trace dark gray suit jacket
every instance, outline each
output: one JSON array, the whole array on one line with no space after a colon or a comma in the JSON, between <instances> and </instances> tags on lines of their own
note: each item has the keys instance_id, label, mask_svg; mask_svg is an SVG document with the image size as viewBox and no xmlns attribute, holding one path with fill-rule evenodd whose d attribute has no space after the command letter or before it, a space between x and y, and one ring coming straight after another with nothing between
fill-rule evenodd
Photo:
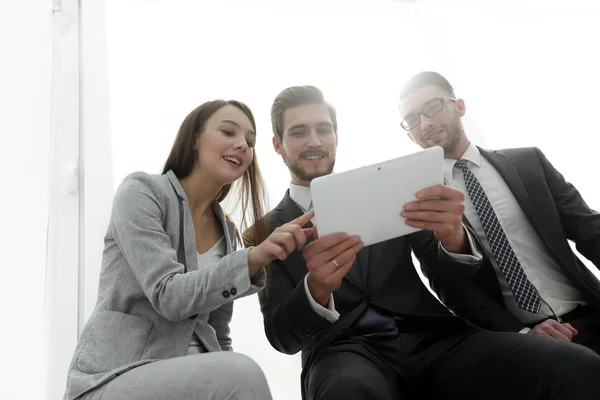
<instances>
[{"instance_id":1,"label":"dark gray suit jacket","mask_svg":"<svg viewBox=\"0 0 600 400\"><path fill-rule=\"evenodd\" d=\"M466 331L473 328L468 322L455 316L435 298L423 284L412 261L411 250L413 250L421 263L421 267L431 275L468 275L476 272L480 264L466 265L453 259L441 249L432 232L421 231L412 234L372 245L362 249L357 256L363 275L364 285L353 281L349 276L344 277L342 285L334 294L335 306L341 317L333 324L317 314L309 303L304 286L304 278L308 271L305 261L300 251L294 251L284 260L275 260L269 267L269 283L266 290L259 294L264 321L266 336L273 347L283 353L292 354L302 351L303 369L303 381L314 360L322 350L350 329L368 304L385 310L402 322L402 330L415 329L423 332ZM269 232L303 214L288 192L280 203L268 216ZM255 244L261 240L254 238L251 232L246 232L247 244ZM424 347L423 353L429 352L428 356L435 357L434 352L441 352L440 348L430 351Z\"/></svg>"},{"instance_id":2,"label":"dark gray suit jacket","mask_svg":"<svg viewBox=\"0 0 600 400\"><path fill-rule=\"evenodd\" d=\"M493 151L489 152L480 148L481 155L486 158L504 179L526 216L529 222L564 273L579 290L583 293L589 304L600 309L600 281L592 274L571 249L568 240L573 241L581 254L600 267L600 214L589 207L574 186L566 181L562 175L556 170L541 151L536 148L522 148ZM468 277L429 275L432 286L446 305L458 314L480 326L492 330L517 332L526 326L507 310L493 267L486 256L486 261L474 276Z\"/></svg>"}]
</instances>

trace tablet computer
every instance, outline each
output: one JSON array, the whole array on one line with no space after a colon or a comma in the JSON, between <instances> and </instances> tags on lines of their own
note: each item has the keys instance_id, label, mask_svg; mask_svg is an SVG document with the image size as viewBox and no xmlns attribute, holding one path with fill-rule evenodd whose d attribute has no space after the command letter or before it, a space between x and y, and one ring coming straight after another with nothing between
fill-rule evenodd
<instances>
[{"instance_id":1,"label":"tablet computer","mask_svg":"<svg viewBox=\"0 0 600 400\"><path fill-rule=\"evenodd\" d=\"M421 229L408 226L400 214L405 203L416 200L416 192L427 187L443 183L443 148L436 146L416 153L371 165L339 173L331 174L313 179L310 184L316 224L320 237L337 232L343 232L353 235L359 235L366 246L415 232Z\"/></svg>"}]
</instances>

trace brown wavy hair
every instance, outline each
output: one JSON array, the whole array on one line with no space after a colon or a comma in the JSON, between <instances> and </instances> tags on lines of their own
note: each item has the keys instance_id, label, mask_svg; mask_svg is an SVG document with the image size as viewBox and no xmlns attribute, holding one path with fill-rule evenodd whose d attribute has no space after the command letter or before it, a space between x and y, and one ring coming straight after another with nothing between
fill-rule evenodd
<instances>
[{"instance_id":1,"label":"brown wavy hair","mask_svg":"<svg viewBox=\"0 0 600 400\"><path fill-rule=\"evenodd\" d=\"M256 132L256 125L254 117L249 107L243 103L235 100L213 100L199 106L187 115L180 127L169 155L163 169L163 174L172 170L178 179L184 179L190 175L197 161L197 152L194 147L197 138L203 133L206 123L211 116L220 109L228 105L234 106L247 116ZM255 149L252 161L240 180L222 187L214 199L220 203L226 198L236 183L235 191L237 196L234 206L241 206L241 219L242 229L258 223L263 216L266 203L266 192L264 182L259 167ZM262 234L267 229L263 223L255 228ZM236 227L236 236L241 241L239 232ZM251 206L252 215L250 218L248 210ZM231 216L225 215L231 222Z\"/></svg>"}]
</instances>

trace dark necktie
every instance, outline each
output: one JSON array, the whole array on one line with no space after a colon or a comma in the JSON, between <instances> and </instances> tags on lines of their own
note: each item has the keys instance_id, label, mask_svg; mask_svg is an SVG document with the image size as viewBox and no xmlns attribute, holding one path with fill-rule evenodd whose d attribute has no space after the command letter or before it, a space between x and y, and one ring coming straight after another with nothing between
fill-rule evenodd
<instances>
[{"instance_id":1,"label":"dark necktie","mask_svg":"<svg viewBox=\"0 0 600 400\"><path fill-rule=\"evenodd\" d=\"M467 164L466 160L460 160L455 163L455 167L462 171L463 176L469 196L479 217L493 254L500 270L504 276L512 293L519 307L522 309L532 313L538 313L541 306L541 300L536 290L526 276L510 244L491 204L479 182L469 168Z\"/></svg>"}]
</instances>

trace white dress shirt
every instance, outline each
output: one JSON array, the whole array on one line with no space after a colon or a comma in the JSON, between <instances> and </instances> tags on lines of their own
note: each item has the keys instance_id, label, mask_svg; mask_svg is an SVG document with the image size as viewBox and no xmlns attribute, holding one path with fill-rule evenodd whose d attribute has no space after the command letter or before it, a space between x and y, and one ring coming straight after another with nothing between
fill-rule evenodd
<instances>
[{"instance_id":1,"label":"white dress shirt","mask_svg":"<svg viewBox=\"0 0 600 400\"><path fill-rule=\"evenodd\" d=\"M314 311L319 315L332 323L339 319L339 314L336 310L333 295L331 295L330 300L326 308L315 301L310 292L307 281L307 274L304 280L305 291L310 304ZM310 187L296 185L290 183L290 197L299 207L302 211L307 212L312 208L312 203ZM473 253L472 255L466 254L458 254L449 252L440 244L441 249L456 260L465 263L465 268L476 266L480 262L483 257L477 250L474 242L468 231L466 231L468 240ZM315 223L314 217L312 222Z\"/></svg>"},{"instance_id":2,"label":"white dress shirt","mask_svg":"<svg viewBox=\"0 0 600 400\"><path fill-rule=\"evenodd\" d=\"M499 173L480 153L476 146L471 144L461 158L468 161L468 166L481 185L491 204L512 248L526 275L542 299L542 306L538 314L530 313L519 307L508 285L493 256L490 259L499 282L508 310L525 324L532 324L554 315L561 316L570 311L580 304L585 304L582 294L574 287L551 256L532 227L511 191ZM465 209L464 214L473 227L488 254L492 253L481 222L470 199L460 170L453 170L456 160L444 159L444 172L447 184L464 192L465 196ZM522 334L529 330L524 329Z\"/></svg>"}]
</instances>

